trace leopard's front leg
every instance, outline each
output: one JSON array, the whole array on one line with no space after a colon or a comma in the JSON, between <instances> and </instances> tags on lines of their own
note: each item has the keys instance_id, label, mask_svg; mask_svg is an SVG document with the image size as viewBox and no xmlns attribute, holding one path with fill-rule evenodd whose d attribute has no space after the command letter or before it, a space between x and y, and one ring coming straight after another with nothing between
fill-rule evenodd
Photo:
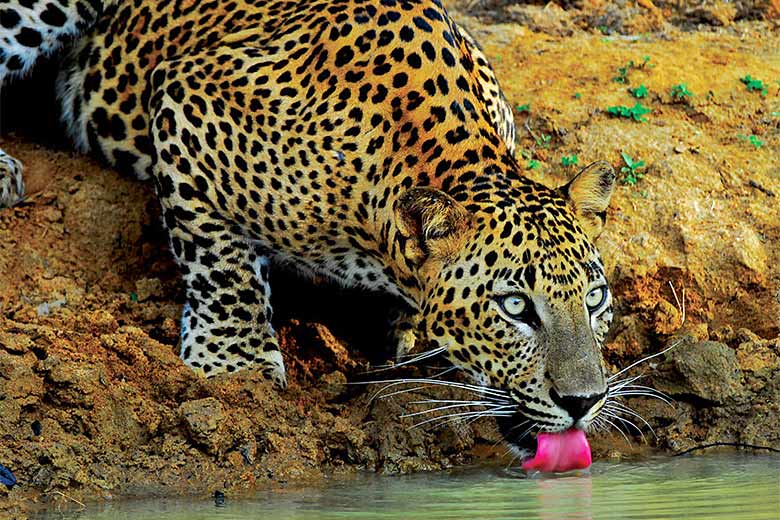
<instances>
[{"instance_id":1,"label":"leopard's front leg","mask_svg":"<svg viewBox=\"0 0 780 520\"><path fill-rule=\"evenodd\" d=\"M161 65L156 77L160 80L160 88L153 97L152 122L151 126L156 158L153 170L156 187L173 252L180 266L186 287L186 303L182 315L181 357L187 365L208 376L245 369L257 369L281 388L286 386L285 370L278 342L271 324L270 281L269 253L260 249L261 237L252 237L238 221L244 218L232 211L224 190L232 190L228 182L209 184L207 179L224 179L228 174L224 167L218 167L212 157L205 157L210 152L199 144L208 141L185 115L185 110L176 98L178 83L169 89L164 88L165 66L186 68L184 61Z\"/></svg>"},{"instance_id":2,"label":"leopard's front leg","mask_svg":"<svg viewBox=\"0 0 780 520\"><path fill-rule=\"evenodd\" d=\"M250 368L260 370L264 376L283 389L287 384L281 352L271 323L272 309L270 303L269 258L259 253L254 245L242 237L232 233L226 223L204 219L183 222L170 215L182 211L170 206L167 199L163 199L172 247L181 267L187 288L181 328L181 357L187 365L208 376Z\"/></svg>"}]
</instances>

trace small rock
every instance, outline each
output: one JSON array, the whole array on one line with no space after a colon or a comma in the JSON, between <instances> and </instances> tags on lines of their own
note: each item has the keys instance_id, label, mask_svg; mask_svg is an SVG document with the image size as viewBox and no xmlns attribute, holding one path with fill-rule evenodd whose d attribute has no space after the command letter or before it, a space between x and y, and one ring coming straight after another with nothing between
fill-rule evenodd
<instances>
[{"instance_id":1,"label":"small rock","mask_svg":"<svg viewBox=\"0 0 780 520\"><path fill-rule=\"evenodd\" d=\"M347 379L345 375L337 370L327 374L323 375L321 379L322 383L321 388L327 399L333 399L343 394L346 390Z\"/></svg>"},{"instance_id":2,"label":"small rock","mask_svg":"<svg viewBox=\"0 0 780 520\"><path fill-rule=\"evenodd\" d=\"M745 372L763 377L769 381L774 373L780 371L780 338L773 340L762 340L745 342L740 344L736 353L740 368Z\"/></svg>"},{"instance_id":3,"label":"small rock","mask_svg":"<svg viewBox=\"0 0 780 520\"><path fill-rule=\"evenodd\" d=\"M732 238L739 261L747 268L757 273L765 273L767 270L767 254L765 248L755 230L745 225L740 225L736 230Z\"/></svg>"},{"instance_id":4,"label":"small rock","mask_svg":"<svg viewBox=\"0 0 780 520\"><path fill-rule=\"evenodd\" d=\"M164 294L162 283L158 278L144 278L136 281L135 286L135 292L137 301L141 302L149 300L155 297L159 297Z\"/></svg>"},{"instance_id":5,"label":"small rock","mask_svg":"<svg viewBox=\"0 0 780 520\"><path fill-rule=\"evenodd\" d=\"M707 2L688 10L686 13L691 20L716 26L730 26L734 21L737 14L737 9L732 3L720 0L722 1Z\"/></svg>"},{"instance_id":6,"label":"small rock","mask_svg":"<svg viewBox=\"0 0 780 520\"><path fill-rule=\"evenodd\" d=\"M654 310L654 317L653 324L654 328L657 333L666 335L674 333L682 325L679 311L676 306L664 299L659 299Z\"/></svg>"},{"instance_id":7,"label":"small rock","mask_svg":"<svg viewBox=\"0 0 780 520\"><path fill-rule=\"evenodd\" d=\"M202 399L184 402L180 407L179 410L190 432L193 436L201 438L205 437L217 430L220 422L224 420L223 405L216 399L211 397Z\"/></svg>"},{"instance_id":8,"label":"small rock","mask_svg":"<svg viewBox=\"0 0 780 520\"><path fill-rule=\"evenodd\" d=\"M0 464L0 484L4 485L10 490L17 484L17 480L13 474L9 469L4 466Z\"/></svg>"},{"instance_id":9,"label":"small rock","mask_svg":"<svg viewBox=\"0 0 780 520\"><path fill-rule=\"evenodd\" d=\"M735 337L735 333L732 327L728 325L724 325L712 331L710 335L712 340L724 343L729 343Z\"/></svg>"},{"instance_id":10,"label":"small rock","mask_svg":"<svg viewBox=\"0 0 780 520\"><path fill-rule=\"evenodd\" d=\"M673 168L669 162L665 160L661 160L656 162L651 163L648 168L648 175L654 177L669 177L673 176L675 172Z\"/></svg>"},{"instance_id":11,"label":"small rock","mask_svg":"<svg viewBox=\"0 0 780 520\"><path fill-rule=\"evenodd\" d=\"M37 308L37 316L42 317L49 316L51 313L51 311L58 309L62 307L67 303L65 299L53 300L55 301L41 303Z\"/></svg>"},{"instance_id":12,"label":"small rock","mask_svg":"<svg viewBox=\"0 0 780 520\"><path fill-rule=\"evenodd\" d=\"M656 388L672 395L683 396L690 396L713 403L722 404L728 400L736 397L742 392L741 373L735 352L725 344L711 341L697 341L691 337L685 337L679 346L667 354L667 362L660 366L654 378Z\"/></svg>"}]
</instances>

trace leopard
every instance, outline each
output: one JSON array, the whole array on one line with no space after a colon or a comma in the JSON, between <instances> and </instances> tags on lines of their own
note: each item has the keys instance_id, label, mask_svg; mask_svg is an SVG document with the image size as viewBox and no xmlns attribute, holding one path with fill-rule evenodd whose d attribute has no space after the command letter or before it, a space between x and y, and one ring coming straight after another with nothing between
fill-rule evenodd
<instances>
[{"instance_id":1,"label":"leopard","mask_svg":"<svg viewBox=\"0 0 780 520\"><path fill-rule=\"evenodd\" d=\"M186 293L181 319L180 356L185 364L206 377L256 369L283 391L288 380L273 321L269 280L276 268L292 268L303 276L324 277L340 285L393 296L406 308L396 321L397 353L438 352L487 395L506 399L500 427L507 441L520 446L520 432L529 422L538 433L586 429L603 409L609 384L602 350L614 311L604 265L594 244L605 225L616 176L608 162L590 163L562 186L548 187L527 177L515 155L515 124L511 107L482 48L437 0L13 0L0 4L0 83L35 74L35 62L57 55L58 76L54 85L63 123L76 150L96 156L121 173L152 182ZM24 199L23 164L0 150L0 205L9 207Z\"/></svg>"}]
</instances>

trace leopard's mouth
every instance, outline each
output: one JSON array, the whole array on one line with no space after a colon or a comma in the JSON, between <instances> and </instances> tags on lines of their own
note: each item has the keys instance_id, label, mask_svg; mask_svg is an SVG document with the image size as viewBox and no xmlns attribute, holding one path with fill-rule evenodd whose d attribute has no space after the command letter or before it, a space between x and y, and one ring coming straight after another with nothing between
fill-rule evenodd
<instances>
[{"instance_id":1,"label":"leopard's mouth","mask_svg":"<svg viewBox=\"0 0 780 520\"><path fill-rule=\"evenodd\" d=\"M522 459L522 469L529 471L556 472L585 469L591 465L592 460L590 447L584 431L574 428L563 431L531 433L530 429L533 428L534 422L518 414L498 421L499 430L510 445L515 448Z\"/></svg>"}]
</instances>

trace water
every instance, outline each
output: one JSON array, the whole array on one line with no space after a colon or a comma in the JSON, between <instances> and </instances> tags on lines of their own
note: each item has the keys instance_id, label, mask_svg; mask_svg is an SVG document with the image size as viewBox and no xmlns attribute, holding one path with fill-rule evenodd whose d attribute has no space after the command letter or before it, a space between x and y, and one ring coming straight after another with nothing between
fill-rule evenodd
<instances>
[{"instance_id":1,"label":"water","mask_svg":"<svg viewBox=\"0 0 780 520\"><path fill-rule=\"evenodd\" d=\"M270 519L276 520L407 519L529 520L534 519L682 519L780 520L780 457L726 455L654 459L638 463L596 462L587 475L545 478L519 478L517 474L500 469L487 468L400 477L361 476L319 487L261 493L251 500L227 500L225 507L215 507L213 500L158 500L122 502L93 508L78 514L43 516L48 519L93 520L183 520L214 519L221 520Z\"/></svg>"}]
</instances>

